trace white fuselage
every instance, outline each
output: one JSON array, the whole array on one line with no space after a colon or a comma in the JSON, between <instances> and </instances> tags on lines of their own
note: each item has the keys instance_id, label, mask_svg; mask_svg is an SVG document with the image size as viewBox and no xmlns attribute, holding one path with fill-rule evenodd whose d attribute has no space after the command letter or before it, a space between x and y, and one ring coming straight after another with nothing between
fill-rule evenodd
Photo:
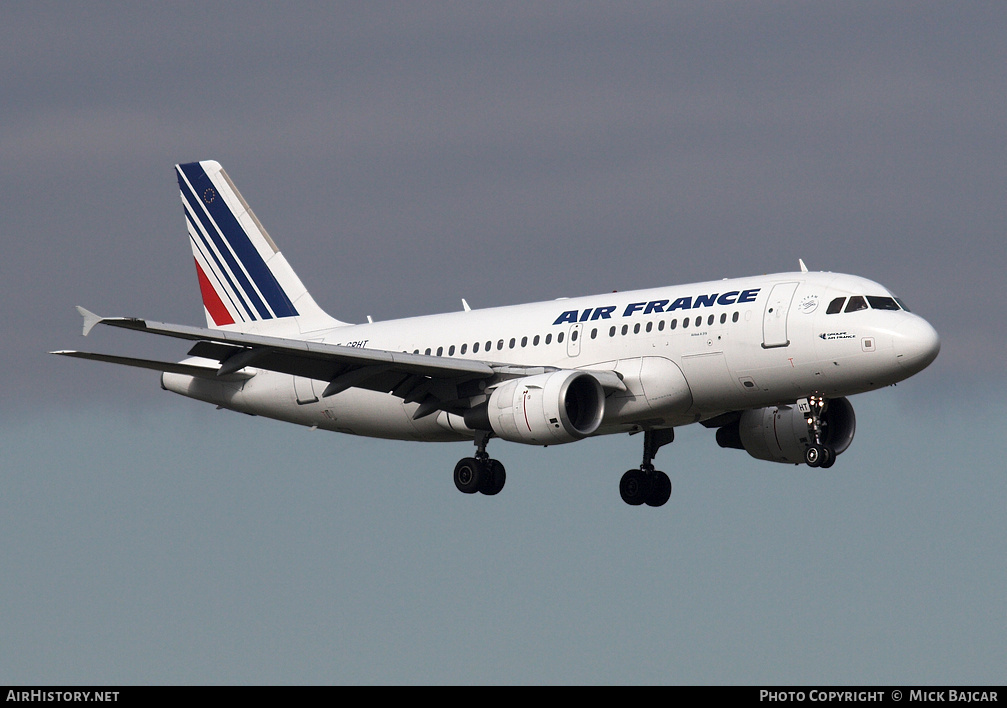
<instances>
[{"instance_id":1,"label":"white fuselage","mask_svg":"<svg viewBox=\"0 0 1007 708\"><path fill-rule=\"evenodd\" d=\"M320 331L289 334L301 339L365 348L479 360L496 364L617 371L626 389L609 393L600 434L685 425L726 412L789 403L815 392L832 398L888 386L912 375L934 360L939 345L936 333L925 320L903 309L873 309L827 314L828 304L838 298L861 295L892 299L885 287L860 277L828 273L793 272L609 294L338 327ZM249 367L254 376L239 382L219 382L165 372L161 385L170 390L239 411L351 434L410 440L464 440L474 435L457 417L443 412L413 420L417 405L387 393L355 388L322 398L327 383Z\"/></svg>"}]
</instances>

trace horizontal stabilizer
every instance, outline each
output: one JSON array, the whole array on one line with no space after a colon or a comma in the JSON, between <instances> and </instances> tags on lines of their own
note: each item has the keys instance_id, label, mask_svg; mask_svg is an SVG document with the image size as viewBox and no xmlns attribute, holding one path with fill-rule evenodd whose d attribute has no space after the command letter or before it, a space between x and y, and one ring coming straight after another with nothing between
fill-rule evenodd
<instances>
[{"instance_id":1,"label":"horizontal stabilizer","mask_svg":"<svg viewBox=\"0 0 1007 708\"><path fill-rule=\"evenodd\" d=\"M250 379L255 374L243 373L232 373L225 376L217 376L218 370L214 368L194 365L160 361L113 355L67 350L49 352L56 355L117 364L163 372L175 373L210 379L229 381L238 381Z\"/></svg>"}]
</instances>

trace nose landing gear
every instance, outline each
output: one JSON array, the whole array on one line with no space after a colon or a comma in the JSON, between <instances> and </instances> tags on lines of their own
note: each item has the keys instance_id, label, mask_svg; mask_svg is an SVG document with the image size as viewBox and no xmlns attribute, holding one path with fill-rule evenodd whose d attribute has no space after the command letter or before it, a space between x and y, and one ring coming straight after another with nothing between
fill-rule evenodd
<instances>
[{"instance_id":1,"label":"nose landing gear","mask_svg":"<svg viewBox=\"0 0 1007 708\"><path fill-rule=\"evenodd\" d=\"M836 452L831 446L824 444L826 437L826 424L824 418L824 414L828 406L826 399L821 394L813 394L808 398L797 402L801 411L805 413L810 438L812 441L805 450L805 463L810 467L830 468L835 462Z\"/></svg>"}]
</instances>

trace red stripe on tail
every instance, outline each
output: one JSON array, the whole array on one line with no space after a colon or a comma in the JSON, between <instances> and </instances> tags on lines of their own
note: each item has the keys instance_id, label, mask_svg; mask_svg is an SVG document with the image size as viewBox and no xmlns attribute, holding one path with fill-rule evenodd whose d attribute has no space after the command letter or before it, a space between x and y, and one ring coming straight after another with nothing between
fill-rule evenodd
<instances>
[{"instance_id":1,"label":"red stripe on tail","mask_svg":"<svg viewBox=\"0 0 1007 708\"><path fill-rule=\"evenodd\" d=\"M233 324L234 320L200 266L197 260L194 259L202 298L204 306L211 316L215 325L219 326Z\"/></svg>"}]
</instances>

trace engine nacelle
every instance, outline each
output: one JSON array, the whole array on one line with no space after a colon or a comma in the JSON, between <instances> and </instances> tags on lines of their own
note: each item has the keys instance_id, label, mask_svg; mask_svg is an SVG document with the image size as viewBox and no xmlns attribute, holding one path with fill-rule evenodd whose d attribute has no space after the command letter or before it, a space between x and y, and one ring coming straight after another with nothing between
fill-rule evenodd
<instances>
[{"instance_id":1,"label":"engine nacelle","mask_svg":"<svg viewBox=\"0 0 1007 708\"><path fill-rule=\"evenodd\" d=\"M784 463L801 463L805 461L804 453L811 440L805 416L795 405L782 408L773 406L743 412L739 421L718 429L717 442L722 447L745 449L753 458ZM823 416L824 444L833 448L837 455L846 450L852 442L855 431L855 417L852 405L844 398L829 399L827 408Z\"/></svg>"},{"instance_id":2,"label":"engine nacelle","mask_svg":"<svg viewBox=\"0 0 1007 708\"><path fill-rule=\"evenodd\" d=\"M470 427L478 429L490 429L499 437L508 441L537 445L559 444L583 439L596 431L602 422L605 405L605 394L600 382L588 372L567 370L509 380L494 389L486 406L466 413L465 422Z\"/></svg>"}]
</instances>

